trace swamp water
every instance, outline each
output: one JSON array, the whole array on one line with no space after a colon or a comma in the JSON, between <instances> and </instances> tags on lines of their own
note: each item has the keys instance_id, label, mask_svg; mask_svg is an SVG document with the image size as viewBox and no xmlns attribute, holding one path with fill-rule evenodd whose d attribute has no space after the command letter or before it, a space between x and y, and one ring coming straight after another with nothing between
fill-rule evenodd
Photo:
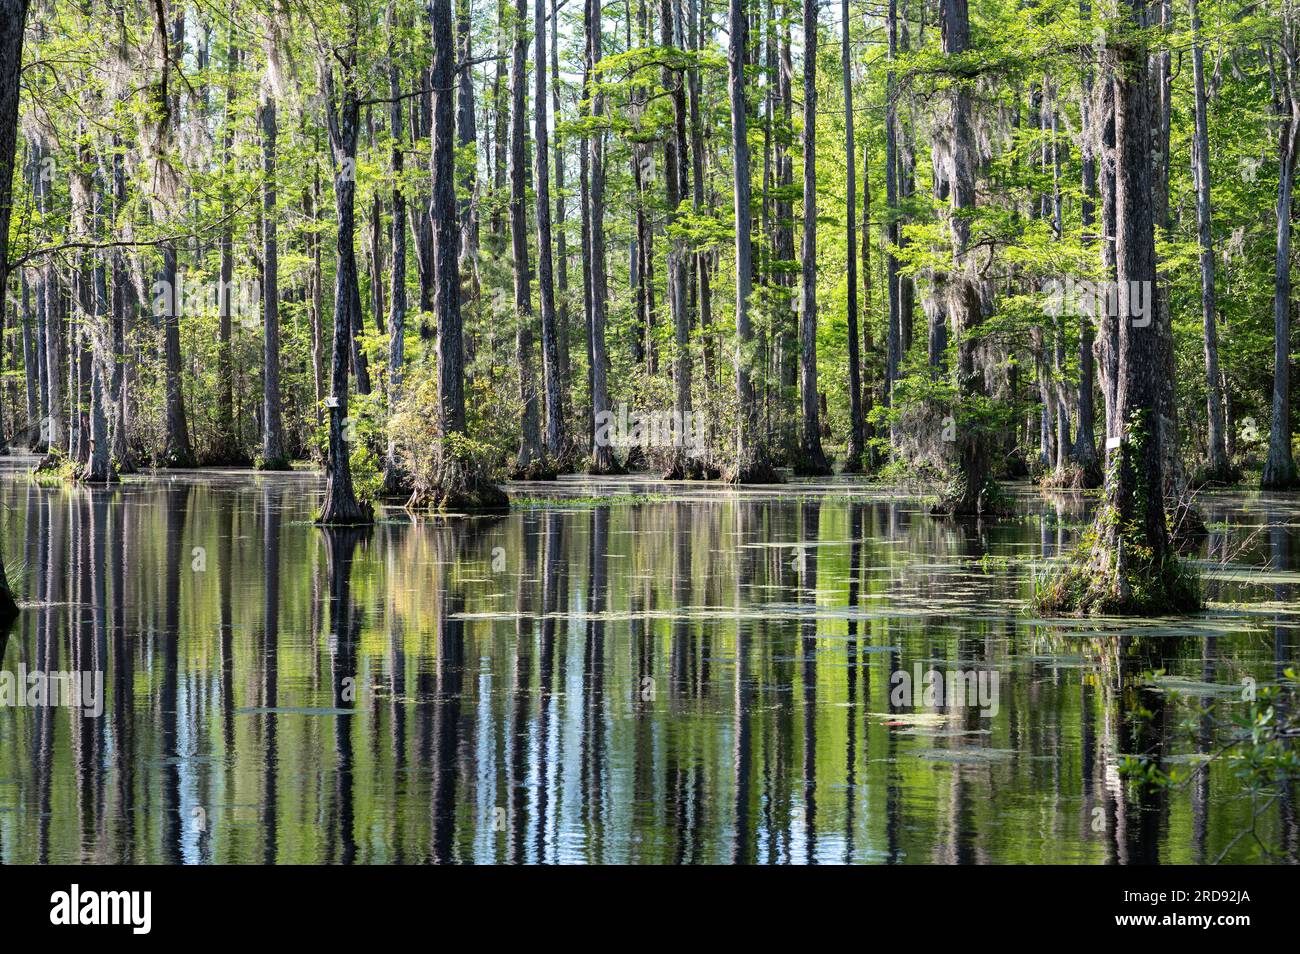
<instances>
[{"instance_id":1,"label":"swamp water","mask_svg":"<svg viewBox=\"0 0 1300 954\"><path fill-rule=\"evenodd\" d=\"M27 477L28 459L0 462L4 560L23 611L3 644L3 672L102 674L101 707L0 706L0 862L945 862L1108 863L1300 860L1300 812L1288 791L1260 811L1227 760L1216 761L1174 791L1144 792L1121 781L1120 760L1140 752L1186 774L1217 746L1207 707L1234 712L1246 681L1275 685L1300 644L1300 495L1205 494L1198 501L1212 530L1197 551L1211 608L1197 617L1144 621L1040 621L1025 611L1034 573L1072 546L1091 513L1088 499L1014 490L1017 517L978 524L931 519L919 501L843 480L740 490L624 478L511 486L516 508L507 516L412 524L399 509L368 531L322 531L310 523L324 486L318 476L186 471L132 479L110 490L38 486ZM983 700L923 695L934 684L982 687Z\"/></svg>"}]
</instances>

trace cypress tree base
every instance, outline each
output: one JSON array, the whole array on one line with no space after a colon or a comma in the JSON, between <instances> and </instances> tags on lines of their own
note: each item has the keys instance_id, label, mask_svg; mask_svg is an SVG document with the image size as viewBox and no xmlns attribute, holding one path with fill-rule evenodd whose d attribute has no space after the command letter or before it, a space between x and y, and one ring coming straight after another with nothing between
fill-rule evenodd
<instances>
[{"instance_id":1,"label":"cypress tree base","mask_svg":"<svg viewBox=\"0 0 1300 954\"><path fill-rule=\"evenodd\" d=\"M1190 567L1171 552L1160 558L1154 558L1137 529L1122 531L1103 513L1064 566L1050 570L1041 578L1035 580L1033 606L1040 614L1056 616L1158 616L1167 614L1196 612L1203 608L1198 579Z\"/></svg>"},{"instance_id":2,"label":"cypress tree base","mask_svg":"<svg viewBox=\"0 0 1300 954\"><path fill-rule=\"evenodd\" d=\"M165 469L190 469L197 467L197 461L192 451L186 448L166 448L158 458L157 467Z\"/></svg>"},{"instance_id":3,"label":"cypress tree base","mask_svg":"<svg viewBox=\"0 0 1300 954\"><path fill-rule=\"evenodd\" d=\"M535 481L554 481L558 474L557 467L546 457L534 457L526 465L512 469L508 475L509 480L526 482Z\"/></svg>"},{"instance_id":4,"label":"cypress tree base","mask_svg":"<svg viewBox=\"0 0 1300 954\"><path fill-rule=\"evenodd\" d=\"M587 469L588 474L594 476L613 476L626 474L627 470L616 460L609 448L598 448L593 453Z\"/></svg>"},{"instance_id":5,"label":"cypress tree base","mask_svg":"<svg viewBox=\"0 0 1300 954\"><path fill-rule=\"evenodd\" d=\"M722 471L721 477L724 482L735 485L766 484L780 484L784 482L780 473L772 464L767 454L760 450L748 449Z\"/></svg>"},{"instance_id":6,"label":"cypress tree base","mask_svg":"<svg viewBox=\"0 0 1300 954\"><path fill-rule=\"evenodd\" d=\"M437 468L437 473L431 486L427 488L416 488L406 506L407 511L430 511L468 513L496 513L509 511L509 497L499 486L484 475L480 467L452 455L444 455Z\"/></svg>"},{"instance_id":7,"label":"cypress tree base","mask_svg":"<svg viewBox=\"0 0 1300 954\"><path fill-rule=\"evenodd\" d=\"M395 463L390 462L385 465L379 496L388 499L409 499L414 493L414 483L410 475Z\"/></svg>"},{"instance_id":8,"label":"cypress tree base","mask_svg":"<svg viewBox=\"0 0 1300 954\"><path fill-rule=\"evenodd\" d=\"M325 501L314 522L318 526L360 526L374 523L374 513L371 505L357 500L351 486L350 480L337 482L330 480L327 485Z\"/></svg>"},{"instance_id":9,"label":"cypress tree base","mask_svg":"<svg viewBox=\"0 0 1300 954\"><path fill-rule=\"evenodd\" d=\"M120 482L120 478L111 464L102 468L95 467L92 463L88 465L76 475L76 480L81 483L104 485L108 485Z\"/></svg>"},{"instance_id":10,"label":"cypress tree base","mask_svg":"<svg viewBox=\"0 0 1300 954\"><path fill-rule=\"evenodd\" d=\"M949 485L942 495L939 502L932 507L930 512L933 516L968 517L996 516L1009 512L1003 492L996 481L990 475L972 484L959 474Z\"/></svg>"},{"instance_id":11,"label":"cypress tree base","mask_svg":"<svg viewBox=\"0 0 1300 954\"><path fill-rule=\"evenodd\" d=\"M795 475L802 477L822 477L831 475L833 470L824 452L819 437L815 436L803 439L792 461L792 468Z\"/></svg>"},{"instance_id":12,"label":"cypress tree base","mask_svg":"<svg viewBox=\"0 0 1300 954\"><path fill-rule=\"evenodd\" d=\"M1270 454L1265 464L1259 489L1283 491L1300 487L1300 480L1294 460L1290 457L1285 455L1277 455L1278 459L1274 460L1274 455Z\"/></svg>"}]
</instances>

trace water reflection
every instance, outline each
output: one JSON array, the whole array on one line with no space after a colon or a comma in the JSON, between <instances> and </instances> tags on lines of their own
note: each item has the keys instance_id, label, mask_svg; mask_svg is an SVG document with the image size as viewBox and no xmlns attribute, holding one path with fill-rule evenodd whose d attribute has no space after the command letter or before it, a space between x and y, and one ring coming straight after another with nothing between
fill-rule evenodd
<instances>
[{"instance_id":1,"label":"water reflection","mask_svg":"<svg viewBox=\"0 0 1300 954\"><path fill-rule=\"evenodd\" d=\"M1092 631L1023 615L1032 567L1070 547L1087 515L1086 501L1024 497L1028 517L976 526L933 521L916 504L832 482L779 496L609 481L593 489L656 496L524 507L503 518L415 524L393 519L367 531L318 530L309 523L320 489L311 476L177 475L101 490L38 487L11 461L0 476L11 577L25 610L1 645L5 671L103 671L105 704L99 719L70 708L0 708L0 860L7 862L905 862L1191 862L1267 860L1254 839L1234 840L1253 812L1228 766L1214 765L1176 793L1141 792L1120 782L1120 758L1140 751L1173 766L1214 749L1206 696L1178 704L1140 677L1157 668L1213 688L1275 681L1296 658L1296 498L1203 497L1212 531L1204 546L1212 613L1194 620L1114 624ZM989 719L973 707L896 705L890 674L915 667L990 673L999 680L999 710ZM1296 800L1289 790L1257 822L1262 840L1300 861ZM545 491L592 496L593 485L573 480Z\"/></svg>"}]
</instances>

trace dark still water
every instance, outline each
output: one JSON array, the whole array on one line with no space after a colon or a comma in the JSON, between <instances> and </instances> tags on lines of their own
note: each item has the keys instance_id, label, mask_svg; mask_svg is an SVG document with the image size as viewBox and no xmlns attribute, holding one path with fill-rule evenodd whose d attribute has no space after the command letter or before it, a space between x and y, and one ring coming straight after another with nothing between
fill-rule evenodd
<instances>
[{"instance_id":1,"label":"dark still water","mask_svg":"<svg viewBox=\"0 0 1300 954\"><path fill-rule=\"evenodd\" d=\"M322 532L309 522L322 490L317 477L198 472L134 479L110 491L38 486L26 477L27 460L5 458L0 473L4 556L23 610L2 651L5 673L85 674L83 703L103 679L97 705L0 707L0 862L22 862L1184 862L1300 860L1296 801L1288 790L1252 799L1229 761L1217 760L1175 791L1140 791L1120 779L1122 757L1142 753L1186 774L1217 746L1209 705L1230 716L1247 678L1268 686L1297 658L1300 497L1202 496L1211 536L1201 547L1211 610L1184 620L1045 623L1024 612L1034 572L1078 537L1088 505L1020 493L1021 517L974 526L930 519L919 503L841 482L736 492L710 486L579 479L512 489L522 498L507 518L411 523L399 512L367 532ZM923 696L931 670L973 695Z\"/></svg>"}]
</instances>

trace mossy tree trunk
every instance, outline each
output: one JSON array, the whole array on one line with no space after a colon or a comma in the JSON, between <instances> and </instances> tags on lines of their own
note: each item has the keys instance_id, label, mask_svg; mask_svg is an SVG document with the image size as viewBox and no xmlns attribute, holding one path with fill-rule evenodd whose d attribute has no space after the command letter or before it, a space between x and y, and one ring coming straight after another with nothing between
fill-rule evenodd
<instances>
[{"instance_id":1,"label":"mossy tree trunk","mask_svg":"<svg viewBox=\"0 0 1300 954\"><path fill-rule=\"evenodd\" d=\"M844 99L846 195L845 230L846 241L847 291L848 378L850 426L844 470L855 473L861 470L864 453L865 431L861 385L860 348L858 324L857 250L856 219L856 162L853 107L854 100L851 67L849 0L841 0L841 38L842 78Z\"/></svg>"},{"instance_id":2,"label":"mossy tree trunk","mask_svg":"<svg viewBox=\"0 0 1300 954\"><path fill-rule=\"evenodd\" d=\"M754 390L749 368L752 331L749 311L752 288L751 197L750 166L744 72L748 27L744 0L729 0L728 74L734 183L735 247L736 270L735 277L735 383L737 399L737 420L735 456L724 476L732 483L757 483L775 479L775 474L767 458L766 449L759 432Z\"/></svg>"},{"instance_id":3,"label":"mossy tree trunk","mask_svg":"<svg viewBox=\"0 0 1300 954\"><path fill-rule=\"evenodd\" d=\"M464 367L459 260L461 223L456 202L455 164L456 134L454 115L455 51L450 0L432 0L430 11L433 56L429 74L432 96L431 200L433 304L437 322L436 350L439 438L433 450L435 475L430 487L417 487L408 506L440 508L446 510L501 510L509 506L506 494L486 478L462 442L466 431L463 373Z\"/></svg>"},{"instance_id":4,"label":"mossy tree trunk","mask_svg":"<svg viewBox=\"0 0 1300 954\"><path fill-rule=\"evenodd\" d=\"M521 440L511 472L511 478L527 480L545 476L541 443L539 407L534 359L533 311L531 301L531 270L527 234L527 102L526 55L528 24L527 0L516 0L512 29L513 33L510 78L510 113L508 175L510 188L509 223L512 251L514 302L516 376L521 414L520 424Z\"/></svg>"},{"instance_id":5,"label":"mossy tree trunk","mask_svg":"<svg viewBox=\"0 0 1300 954\"><path fill-rule=\"evenodd\" d=\"M355 42L336 56L338 63L330 63L325 73L326 108L335 178L336 216L337 227L335 299L331 360L331 394L328 398L328 450L326 464L326 495L317 523L324 525L353 525L369 523L374 518L371 509L358 501L353 486L350 462L350 444L347 433L349 398L349 355L361 309L355 253L355 214L356 162L359 110L356 67L357 52Z\"/></svg>"},{"instance_id":6,"label":"mossy tree trunk","mask_svg":"<svg viewBox=\"0 0 1300 954\"><path fill-rule=\"evenodd\" d=\"M1279 170L1274 291L1274 378L1269 446L1261 483L1262 488L1276 490L1293 488L1300 481L1291 446L1290 380L1291 214L1293 183L1300 142L1300 30L1295 21L1298 15L1293 6L1282 19L1279 45L1283 65L1277 72L1275 95L1281 124L1279 135Z\"/></svg>"},{"instance_id":7,"label":"mossy tree trunk","mask_svg":"<svg viewBox=\"0 0 1300 954\"><path fill-rule=\"evenodd\" d=\"M587 267L590 272L590 374L593 427L593 441L590 470L594 475L616 473L622 470L608 444L596 439L598 423L611 413L607 379L608 367L606 332L608 285L606 270L606 243L604 221L605 189L604 132L599 127L604 120L605 98L598 85L593 85L588 91L595 128L590 132L587 145L589 185L589 243ZM596 65L603 58L601 32L602 11L598 0L587 0L584 12L588 79L592 85L602 81Z\"/></svg>"},{"instance_id":8,"label":"mossy tree trunk","mask_svg":"<svg viewBox=\"0 0 1300 954\"><path fill-rule=\"evenodd\" d=\"M816 167L816 58L818 25L816 0L803 0L804 67L803 76L803 234L801 251L800 368L802 425L799 458L795 463L796 473L813 476L823 476L832 472L821 446L817 362L817 314L816 291L817 275L816 242L817 238Z\"/></svg>"},{"instance_id":9,"label":"mossy tree trunk","mask_svg":"<svg viewBox=\"0 0 1300 954\"><path fill-rule=\"evenodd\" d=\"M1126 0L1127 30L1108 37L1109 66L1115 95L1115 170L1116 275L1119 293L1115 329L1117 343L1114 409L1110 418L1104 498L1078 563L1056 577L1048 594L1040 599L1044 609L1073 612L1142 615L1194 609L1200 604L1194 583L1181 567L1170 539L1165 516L1161 408L1167 326L1138 305L1138 295L1148 302L1156 281L1155 228L1151 190L1155 186L1151 155L1153 90L1147 70L1147 45L1134 28L1142 25L1147 0Z\"/></svg>"},{"instance_id":10,"label":"mossy tree trunk","mask_svg":"<svg viewBox=\"0 0 1300 954\"><path fill-rule=\"evenodd\" d=\"M12 204L12 185L17 126L21 59L28 4L27 0L0 0L0 300L4 297L8 276L8 241ZM7 581L2 556L0 556L0 633L11 622L18 612Z\"/></svg>"},{"instance_id":11,"label":"mossy tree trunk","mask_svg":"<svg viewBox=\"0 0 1300 954\"><path fill-rule=\"evenodd\" d=\"M263 356L264 360L263 385L263 438L259 467L264 470L286 470L291 468L285 452L281 408L280 369L280 346L277 219L276 154L277 124L275 96L268 84L259 113L262 136L264 178L262 188L263 212L262 220L263 258Z\"/></svg>"},{"instance_id":12,"label":"mossy tree trunk","mask_svg":"<svg viewBox=\"0 0 1300 954\"><path fill-rule=\"evenodd\" d=\"M948 180L950 184L952 242L954 257L950 308L955 320L958 353L957 384L958 398L968 419L958 424L958 472L954 488L941 507L952 515L980 515L992 506L989 497L993 484L989 435L976 410L972 415L969 405L977 405L988 395L982 366L978 366L979 328L983 320L980 294L971 262L967 261L971 229L969 214L976 204L975 173L976 156L971 118L971 92L964 83L958 81L952 93ZM944 53L955 61L971 47L967 0L945 0L942 13L942 43Z\"/></svg>"}]
</instances>

